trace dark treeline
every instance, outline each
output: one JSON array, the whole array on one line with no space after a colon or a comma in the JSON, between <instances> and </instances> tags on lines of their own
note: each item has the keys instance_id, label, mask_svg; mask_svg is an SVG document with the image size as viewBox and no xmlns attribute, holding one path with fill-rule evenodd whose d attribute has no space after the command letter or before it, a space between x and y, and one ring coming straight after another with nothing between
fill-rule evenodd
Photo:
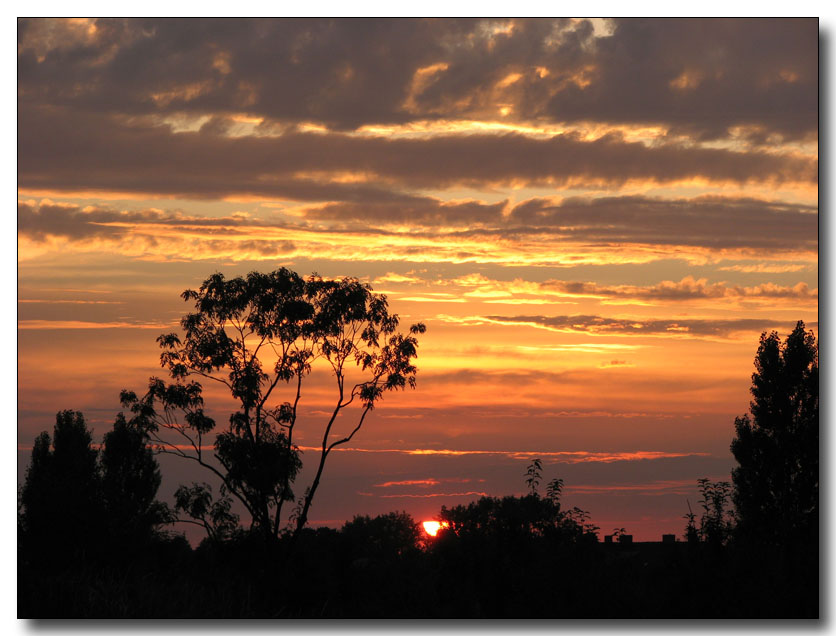
<instances>
[{"instance_id":1,"label":"dark treeline","mask_svg":"<svg viewBox=\"0 0 836 636\"><path fill-rule=\"evenodd\" d=\"M441 510L438 519L446 524L435 538L427 537L408 513L396 512L375 517L358 516L338 530L330 528L304 529L290 554L290 534L269 542L258 532L239 529L223 539L207 537L195 550L181 536L142 525L134 515L133 536L96 530L109 527L101 508L72 531L67 520L36 536L22 529L19 560L19 617L212 617L223 618L424 617L428 618L559 617L605 618L610 617L816 617L818 613L817 546L791 543L770 547L738 541L729 533L719 537L712 528L712 505L708 501L691 539L668 543L601 542L581 510L562 510L559 499L533 491L524 496L484 497L465 506Z\"/></svg>"},{"instance_id":2,"label":"dark treeline","mask_svg":"<svg viewBox=\"0 0 836 636\"><path fill-rule=\"evenodd\" d=\"M488 497L438 512L440 531L430 538L406 512L356 517L339 529L308 527L307 515L331 448L350 439L386 391L414 385L418 325L399 335L397 316L388 314L385 299L353 279L327 281L282 270L227 281L217 274L183 298L195 301L196 312L183 318L184 342L176 334L161 335L162 361L174 380L170 385L153 377L144 397L126 390L121 397L128 414L119 413L97 449L81 412L59 412L52 434L38 436L18 501L18 613L21 618L73 617L196 618L401 617L453 618L522 617L793 617L816 618L819 612L818 415L818 349L814 335L800 323L782 343L777 333L763 334L755 357L750 414L736 419L731 449L737 463L729 482L698 481L701 499L696 510L684 509L682 535L674 542L634 543L622 528L602 542L587 512L563 505L561 478L544 483L542 463L535 459L523 476L529 492L522 496ZM291 490L302 461L292 439L301 384L315 358L331 363L340 396L324 436L315 479L299 497ZM213 460L202 455L203 439L216 425L203 411L201 386L191 376L223 380L242 407L216 437ZM165 451L191 460L220 485L216 492L204 481L180 486L172 506L156 500L161 477L155 454ZM356 398L361 406L355 429L347 438L328 437L334 418ZM250 337L280 352L271 375L245 343ZM202 526L206 538L194 549L176 529L181 522ZM278 385L291 387L291 400L269 409L266 400ZM346 382L348 361L367 374L359 383ZM247 525L233 511L233 499L250 515ZM178 444L163 436L165 430L181 436Z\"/></svg>"}]
</instances>

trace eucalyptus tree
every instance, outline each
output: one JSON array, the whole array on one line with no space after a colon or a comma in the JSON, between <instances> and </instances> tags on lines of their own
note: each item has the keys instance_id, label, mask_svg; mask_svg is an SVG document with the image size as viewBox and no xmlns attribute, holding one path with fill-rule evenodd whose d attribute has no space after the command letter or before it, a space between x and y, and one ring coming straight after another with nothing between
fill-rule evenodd
<instances>
[{"instance_id":1,"label":"eucalyptus tree","mask_svg":"<svg viewBox=\"0 0 836 636\"><path fill-rule=\"evenodd\" d=\"M423 323L413 324L406 333L398 332L399 316L389 313L387 299L353 277L330 281L316 275L304 278L284 267L269 273L252 272L246 276L227 279L219 272L206 279L198 290L186 290L181 297L195 308L181 319L182 335L172 333L160 335L161 362L173 381L151 378L145 395L123 390L121 400L152 439L157 451L193 461L220 478L222 495L238 498L251 516L252 526L271 538L283 532L283 504L296 499L291 487L302 465L295 441L303 384L317 364L329 370L334 382L334 398L327 417L322 421L320 452L314 477L289 517L285 528L297 535L305 525L328 458L334 449L352 440L365 423L368 414L388 391L416 386L417 335L426 332ZM203 382L215 382L229 392L236 405L227 426L215 435L212 447L205 443L217 424L204 410ZM337 436L335 427L338 417L352 412L353 419L347 433Z\"/></svg>"}]
</instances>

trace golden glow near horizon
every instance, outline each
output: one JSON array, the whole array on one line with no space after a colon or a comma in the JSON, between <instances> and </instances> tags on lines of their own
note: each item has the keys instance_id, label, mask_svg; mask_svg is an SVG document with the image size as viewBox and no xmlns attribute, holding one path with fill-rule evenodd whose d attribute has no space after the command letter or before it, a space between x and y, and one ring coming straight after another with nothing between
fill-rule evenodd
<instances>
[{"instance_id":1,"label":"golden glow near horizon","mask_svg":"<svg viewBox=\"0 0 836 636\"><path fill-rule=\"evenodd\" d=\"M818 334L818 226L817 36L813 22L731 21L723 32L706 27L697 45L686 21L656 23L641 42L619 21L556 21L552 29L518 20L403 22L408 38L358 22L363 39L336 20L326 38L302 23L264 20L265 38L207 22L204 44L187 37L152 45L181 26L155 29L120 20L121 32L89 20L23 20L19 37L18 265L19 437L24 447L66 407L85 411L100 438L118 411L119 388L141 389L150 375L160 375L156 334L173 330L190 307L178 297L217 270L230 277L285 266L304 274L357 277L385 295L404 326L420 320L429 326L419 345L418 390L388 395L334 469L347 490L323 494L319 516L334 519L401 506L418 518L433 518L441 506L523 491L524 462L541 455L547 474L565 478L567 503L590 509L597 525L618 524L645 536L681 531L684 489L702 476L728 479L733 418L747 411L753 357L762 331L787 332L801 319ZM300 446L317 448L316 425L332 409L333 389L327 370L316 366L304 393ZM131 78L112 70L139 51L154 71ZM228 422L229 399L212 386L206 397L219 422ZM776 42L770 55L747 56L740 47L764 40ZM624 84L625 58L643 66L634 83ZM751 104L794 104L793 112L764 112ZM158 60L155 50L178 52Z\"/></svg>"}]
</instances>

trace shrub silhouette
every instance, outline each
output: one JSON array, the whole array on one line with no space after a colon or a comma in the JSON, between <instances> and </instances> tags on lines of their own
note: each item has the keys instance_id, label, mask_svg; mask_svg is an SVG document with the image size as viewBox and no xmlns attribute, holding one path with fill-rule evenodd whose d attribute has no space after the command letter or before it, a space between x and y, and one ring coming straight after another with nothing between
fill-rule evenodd
<instances>
[{"instance_id":1,"label":"shrub silhouette","mask_svg":"<svg viewBox=\"0 0 836 636\"><path fill-rule=\"evenodd\" d=\"M712 482L706 478L700 478L698 482L701 498L699 502L703 509L698 535L701 540L716 546L726 544L731 537L734 526L734 513L729 508L731 493L731 485L726 481Z\"/></svg>"}]
</instances>

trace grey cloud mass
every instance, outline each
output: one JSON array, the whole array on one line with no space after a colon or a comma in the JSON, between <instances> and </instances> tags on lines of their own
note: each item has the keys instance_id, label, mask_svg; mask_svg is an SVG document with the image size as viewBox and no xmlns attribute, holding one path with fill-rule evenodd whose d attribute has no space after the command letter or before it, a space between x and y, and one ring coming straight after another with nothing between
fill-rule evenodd
<instances>
[{"instance_id":1,"label":"grey cloud mass","mask_svg":"<svg viewBox=\"0 0 836 636\"><path fill-rule=\"evenodd\" d=\"M198 200L258 198L299 202L302 218L281 221L290 227L383 234L411 225L411 235L428 239L507 240L510 249L536 243L614 249L627 245L790 253L817 250L816 206L776 201L782 187L809 204L818 180L818 159L780 141L816 138L818 27L815 19L639 20L606 21L533 19L395 20L292 19L264 20L130 19L78 20L21 19L18 23L18 182L22 197L47 195L177 197ZM50 234L78 241L90 236L119 236L127 230L102 222L183 224L175 215L47 206L19 210L19 232L37 241ZM663 186L683 192L742 189L748 196L611 196L626 184L634 191ZM554 191L591 189L596 196L512 199L509 190L527 187ZM432 134L356 129L364 125L411 123L436 119ZM468 120L527 124L539 133L470 127ZM190 219L189 224L220 234L245 222ZM642 138L609 127L618 124L658 126ZM561 122L604 125L590 137L578 129L559 133ZM737 138L754 135L768 147L728 142L731 129ZM474 246L463 244L454 257L475 258ZM261 218L246 223L276 227L277 220ZM233 131L242 117L249 118L246 131ZM404 245L403 254L428 248ZM753 191L773 200L750 198ZM314 133L309 123L327 127Z\"/></svg>"},{"instance_id":2,"label":"grey cloud mass","mask_svg":"<svg viewBox=\"0 0 836 636\"><path fill-rule=\"evenodd\" d=\"M229 137L199 132L173 133L168 126L129 123L87 115L75 117L45 108L21 109L18 120L21 143L18 154L19 186L25 188L111 190L205 198L239 195L312 199L361 192L379 193L396 186L409 188L506 185L516 183L566 185L573 182L618 185L632 179L663 183L698 177L717 182L816 182L818 161L809 157L682 146L677 144L649 147L611 134L588 143L575 134L562 134L540 139L518 134L445 135L429 138L356 137L343 134L287 133L279 137ZM329 183L331 175L348 172L377 183ZM309 174L319 176L315 184Z\"/></svg>"},{"instance_id":3,"label":"grey cloud mass","mask_svg":"<svg viewBox=\"0 0 836 636\"><path fill-rule=\"evenodd\" d=\"M121 212L106 208L96 208L83 210L77 205L43 202L38 205L18 201L18 233L36 241L43 241L49 236L58 236L73 240L81 240L102 236L115 238L125 232L125 228L106 224L117 222L126 223L139 223L164 220L163 212L153 210L138 212Z\"/></svg>"},{"instance_id":4,"label":"grey cloud mass","mask_svg":"<svg viewBox=\"0 0 836 636\"><path fill-rule=\"evenodd\" d=\"M818 29L817 19L631 19L610 21L607 37L598 37L589 20L484 20L349 20L345 19L221 20L135 19L97 20L93 26L36 19L18 21L19 104L24 108L36 102L99 113L117 111L139 114L243 112L285 122L317 121L336 129L351 129L367 124L408 122L414 119L496 117L497 104L508 104L510 121L587 121L656 124L686 130L704 138L722 137L734 126L751 126L763 135L775 132L791 139L815 134L817 125Z\"/></svg>"},{"instance_id":5,"label":"grey cloud mass","mask_svg":"<svg viewBox=\"0 0 836 636\"><path fill-rule=\"evenodd\" d=\"M139 229L151 222L203 234L203 241L238 232L243 228L304 229L313 237L318 233L360 232L372 236L395 236L397 225L412 225L411 236L417 239L479 239L484 242L540 240L563 241L590 246L661 245L717 250L738 249L772 252L815 251L817 247L817 215L810 207L753 200L713 197L673 201L640 197L609 197L601 199L570 199L557 206L544 199L531 199L518 204L506 215L507 203L444 202L434 198L416 196L397 202L378 201L339 203L305 209L305 217L299 221L257 217L202 217L158 210L123 211L104 206L85 208L46 201L38 205L23 201L18 202L18 232L37 242L50 235L79 241L96 236L116 239L132 227ZM608 287L579 282L553 281L542 284L567 293L670 299L684 299L722 295L745 296L748 292L732 287L718 287L696 281L638 289ZM757 295L780 292L764 288ZM319 222L328 222L327 227L319 227ZM422 252L428 247L413 248Z\"/></svg>"},{"instance_id":6,"label":"grey cloud mass","mask_svg":"<svg viewBox=\"0 0 836 636\"><path fill-rule=\"evenodd\" d=\"M511 206L506 202L489 205L477 202L445 203L430 197L416 198L412 201L379 203L373 201L329 204L321 208L311 208L304 218L382 225L407 221L422 228L468 225L473 229L458 231L461 236L485 235L500 230L505 237L522 239L534 235L550 235L591 245L643 244L648 245L675 245L721 249L737 248L816 251L818 244L818 214L814 206L756 199L705 195L692 198L667 199L642 196L572 197L556 203L550 199L532 198ZM674 292L660 289L659 294Z\"/></svg>"},{"instance_id":7,"label":"grey cloud mass","mask_svg":"<svg viewBox=\"0 0 836 636\"><path fill-rule=\"evenodd\" d=\"M751 287L732 285L723 282L709 283L703 279L698 280L688 277L678 282L666 281L655 285L642 287L625 285L617 286L606 286L591 282L565 281L547 281L539 285L541 289L555 291L572 295L601 297L605 298L674 301L686 301L722 298L737 299L775 299L784 298L798 300L817 300L818 290L810 290L808 284L800 283L791 287L767 283Z\"/></svg>"},{"instance_id":8,"label":"grey cloud mass","mask_svg":"<svg viewBox=\"0 0 836 636\"><path fill-rule=\"evenodd\" d=\"M704 246L720 248L781 246L786 249L818 249L818 211L810 206L747 198L733 198L708 195L689 199L666 199L637 196L607 197L575 197L564 200L556 205L548 199L530 199L515 206L508 219L510 225L559 228L568 238L599 243L627 241L633 243Z\"/></svg>"}]
</instances>

